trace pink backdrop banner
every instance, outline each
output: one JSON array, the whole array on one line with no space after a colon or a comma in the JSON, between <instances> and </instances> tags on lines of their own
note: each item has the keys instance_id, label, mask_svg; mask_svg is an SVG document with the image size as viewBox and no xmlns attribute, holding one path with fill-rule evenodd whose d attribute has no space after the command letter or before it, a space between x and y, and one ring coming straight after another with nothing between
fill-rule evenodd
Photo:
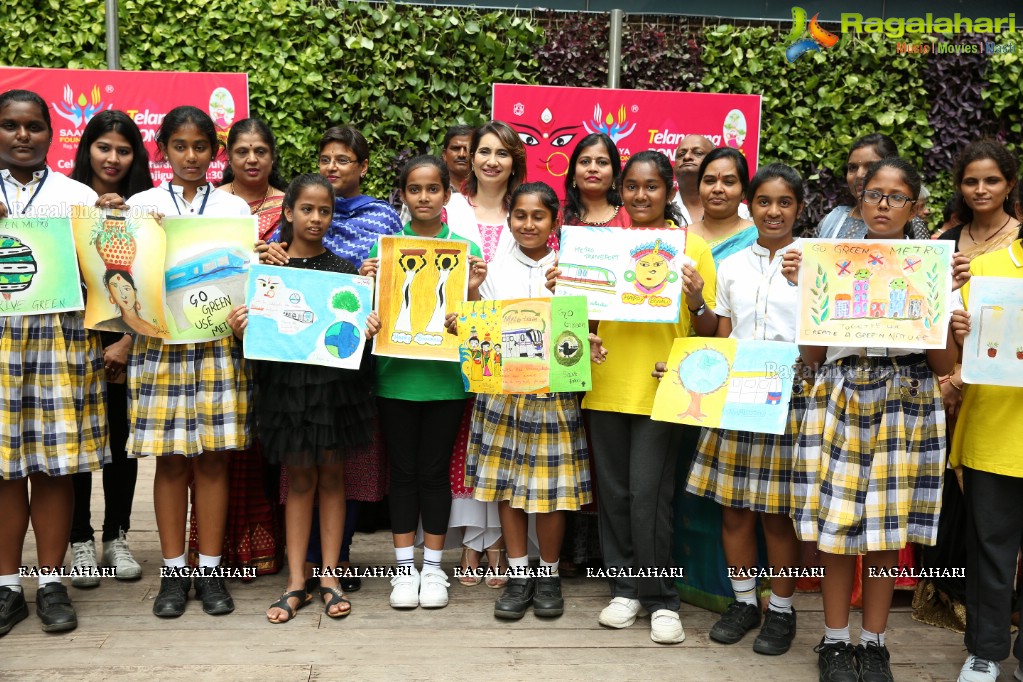
<instances>
[{"instance_id":1,"label":"pink backdrop banner","mask_svg":"<svg viewBox=\"0 0 1023 682\"><path fill-rule=\"evenodd\" d=\"M166 163L156 161L156 133L166 113L175 106L192 105L209 113L217 126L219 136L224 141L233 122L249 116L247 74L223 73L147 72L0 67L0 92L15 88L30 90L39 94L48 104L54 131L48 162L51 167L69 176L79 141L89 120L100 111L112 108L127 113L140 128L149 153L154 181L170 179L171 171ZM227 163L223 157L211 164L209 178L218 182Z\"/></svg>"},{"instance_id":2,"label":"pink backdrop banner","mask_svg":"<svg viewBox=\"0 0 1023 682\"><path fill-rule=\"evenodd\" d=\"M518 131L527 148L527 180L548 182L563 198L569 158L578 142L590 132L605 132L616 142L624 164L632 154L645 150L664 152L673 163L675 149L686 134L706 135L716 146L730 146L738 149L747 157L751 173L756 171L760 138L761 100L760 95L742 95L500 84L493 84L493 119L505 121Z\"/></svg>"}]
</instances>

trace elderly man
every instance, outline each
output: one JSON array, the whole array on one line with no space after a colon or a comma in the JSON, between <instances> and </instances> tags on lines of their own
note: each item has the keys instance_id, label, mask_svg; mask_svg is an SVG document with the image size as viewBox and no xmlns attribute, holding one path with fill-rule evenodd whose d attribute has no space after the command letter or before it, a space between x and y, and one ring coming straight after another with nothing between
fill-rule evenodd
<instances>
[{"instance_id":1,"label":"elderly man","mask_svg":"<svg viewBox=\"0 0 1023 682\"><path fill-rule=\"evenodd\" d=\"M684 137L676 150L674 171L679 190L672 199L681 217L681 222L683 226L702 221L704 211L700 196L697 176L699 168L706 154L715 148L713 143L703 135L691 134ZM746 204L740 204L738 211L740 217L746 219L751 218Z\"/></svg>"}]
</instances>

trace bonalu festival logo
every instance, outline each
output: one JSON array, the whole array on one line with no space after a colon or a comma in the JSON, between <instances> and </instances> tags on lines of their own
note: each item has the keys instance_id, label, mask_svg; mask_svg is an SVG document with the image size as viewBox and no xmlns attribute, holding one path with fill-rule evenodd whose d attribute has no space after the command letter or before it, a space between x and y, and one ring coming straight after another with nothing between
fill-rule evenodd
<instances>
[{"instance_id":1,"label":"bonalu festival logo","mask_svg":"<svg viewBox=\"0 0 1023 682\"><path fill-rule=\"evenodd\" d=\"M786 50L786 57L789 62L793 63L806 52L831 48L839 42L839 37L822 28L818 21L819 13L815 14L809 22L807 22L807 13L801 7L792 7L793 26L792 30L786 39L790 43ZM804 37L808 33L810 37Z\"/></svg>"}]
</instances>

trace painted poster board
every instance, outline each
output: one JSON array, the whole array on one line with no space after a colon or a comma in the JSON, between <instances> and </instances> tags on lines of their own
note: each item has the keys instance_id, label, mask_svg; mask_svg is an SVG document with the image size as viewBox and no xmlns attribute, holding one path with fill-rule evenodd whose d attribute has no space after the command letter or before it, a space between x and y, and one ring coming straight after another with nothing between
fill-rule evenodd
<instances>
[{"instance_id":1,"label":"painted poster board","mask_svg":"<svg viewBox=\"0 0 1023 682\"><path fill-rule=\"evenodd\" d=\"M962 378L966 383L1016 387L1023 387L1023 279L977 276L969 279L968 308L971 313L971 330L963 343Z\"/></svg>"},{"instance_id":2,"label":"painted poster board","mask_svg":"<svg viewBox=\"0 0 1023 682\"><path fill-rule=\"evenodd\" d=\"M83 310L84 303L70 220L66 218L7 218L0 221L0 316L47 314Z\"/></svg>"}]
</instances>

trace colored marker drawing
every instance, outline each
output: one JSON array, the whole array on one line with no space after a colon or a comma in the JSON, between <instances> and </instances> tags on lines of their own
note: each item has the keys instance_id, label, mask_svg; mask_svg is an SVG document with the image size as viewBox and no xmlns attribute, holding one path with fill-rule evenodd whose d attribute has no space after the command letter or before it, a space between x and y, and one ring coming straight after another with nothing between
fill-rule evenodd
<instances>
[{"instance_id":1,"label":"colored marker drawing","mask_svg":"<svg viewBox=\"0 0 1023 682\"><path fill-rule=\"evenodd\" d=\"M591 388L587 312L585 297L567 297L466 302L460 305L457 316L460 365L466 390L477 393L540 393L585 391Z\"/></svg>"},{"instance_id":2,"label":"colored marker drawing","mask_svg":"<svg viewBox=\"0 0 1023 682\"><path fill-rule=\"evenodd\" d=\"M253 265L249 272L247 284L249 323L244 339L245 358L301 363L358 370L362 360L367 320L372 308L373 278L345 274L265 265Z\"/></svg>"},{"instance_id":3,"label":"colored marker drawing","mask_svg":"<svg viewBox=\"0 0 1023 682\"><path fill-rule=\"evenodd\" d=\"M676 339L667 362L667 370L658 387L651 418L655 420L709 427L778 434L784 433L791 394L793 367L799 351L795 344L767 341L703 338Z\"/></svg>"},{"instance_id":4,"label":"colored marker drawing","mask_svg":"<svg viewBox=\"0 0 1023 682\"><path fill-rule=\"evenodd\" d=\"M630 229L584 226L566 226L562 228L560 263L561 275L557 281L556 296L585 295L588 301L590 319L657 322L678 322L682 296L681 263L685 248L687 231L683 229Z\"/></svg>"},{"instance_id":5,"label":"colored marker drawing","mask_svg":"<svg viewBox=\"0 0 1023 682\"><path fill-rule=\"evenodd\" d=\"M969 280L968 309L971 313L971 330L963 343L962 379L967 383L1017 387L1023 387L1023 280L1012 278L989 277L977 276Z\"/></svg>"},{"instance_id":6,"label":"colored marker drawing","mask_svg":"<svg viewBox=\"0 0 1023 682\"><path fill-rule=\"evenodd\" d=\"M79 272L70 222L67 218L12 218L0 220L0 317L15 315L34 315L82 310L84 305L79 279Z\"/></svg>"},{"instance_id":7,"label":"colored marker drawing","mask_svg":"<svg viewBox=\"0 0 1023 682\"><path fill-rule=\"evenodd\" d=\"M808 239L803 241L803 260L800 271L800 311L798 319L798 343L811 345L866 346L900 348L944 348L946 341L945 331L950 314L948 303L951 291L951 244L939 241L925 243L901 240L870 242Z\"/></svg>"},{"instance_id":8,"label":"colored marker drawing","mask_svg":"<svg viewBox=\"0 0 1023 682\"><path fill-rule=\"evenodd\" d=\"M459 361L458 339L444 330L445 314L455 311L457 304L465 300L468 292L468 242L399 236L381 238L379 248L379 266L376 284L376 299L382 327L374 342L373 352L378 355L419 359Z\"/></svg>"}]
</instances>

